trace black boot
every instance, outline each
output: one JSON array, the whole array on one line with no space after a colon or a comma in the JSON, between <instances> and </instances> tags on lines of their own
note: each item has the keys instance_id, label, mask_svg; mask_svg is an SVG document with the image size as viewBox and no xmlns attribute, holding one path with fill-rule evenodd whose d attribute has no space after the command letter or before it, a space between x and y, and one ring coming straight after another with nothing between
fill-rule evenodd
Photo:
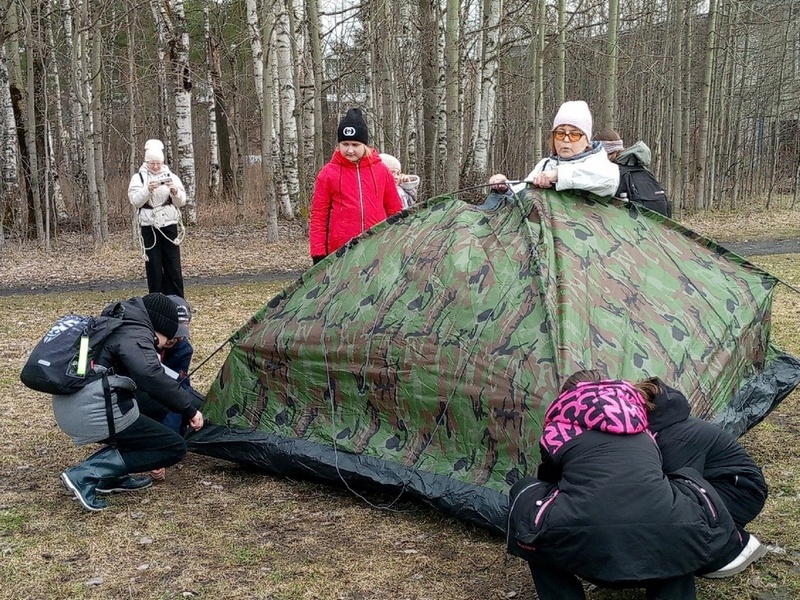
<instances>
[{"instance_id":1,"label":"black boot","mask_svg":"<svg viewBox=\"0 0 800 600\"><path fill-rule=\"evenodd\" d=\"M126 475L122 477L114 480L102 480L97 486L95 492L101 494L109 494L115 492L137 491L151 487L154 482L150 476L135 477L131 475Z\"/></svg>"},{"instance_id":2,"label":"black boot","mask_svg":"<svg viewBox=\"0 0 800 600\"><path fill-rule=\"evenodd\" d=\"M67 469L60 476L64 486L74 493L76 497L85 509L91 511L97 511L104 510L108 506L106 501L96 497L96 488L101 480L117 480L127 474L127 467L118 451L114 447L107 446L89 457L78 465Z\"/></svg>"}]
</instances>

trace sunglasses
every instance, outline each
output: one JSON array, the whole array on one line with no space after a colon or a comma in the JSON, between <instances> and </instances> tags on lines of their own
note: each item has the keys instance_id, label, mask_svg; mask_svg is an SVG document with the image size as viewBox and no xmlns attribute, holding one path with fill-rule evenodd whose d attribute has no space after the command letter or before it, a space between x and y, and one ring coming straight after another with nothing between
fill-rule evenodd
<instances>
[{"instance_id":1,"label":"sunglasses","mask_svg":"<svg viewBox=\"0 0 800 600\"><path fill-rule=\"evenodd\" d=\"M554 138L558 141L564 141L567 137L570 142L577 142L584 136L583 132L575 130L569 132L562 130L555 130L553 133Z\"/></svg>"}]
</instances>

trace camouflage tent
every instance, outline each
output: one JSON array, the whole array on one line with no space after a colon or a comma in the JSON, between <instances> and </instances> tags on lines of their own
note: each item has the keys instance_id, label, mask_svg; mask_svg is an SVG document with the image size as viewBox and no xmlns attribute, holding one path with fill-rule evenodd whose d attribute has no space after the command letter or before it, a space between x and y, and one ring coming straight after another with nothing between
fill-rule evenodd
<instances>
[{"instance_id":1,"label":"camouflage tent","mask_svg":"<svg viewBox=\"0 0 800 600\"><path fill-rule=\"evenodd\" d=\"M608 203L555 192L530 192L487 211L452 198L438 198L382 223L313 268L267 304L233 336L231 349L202 410L214 424L189 437L191 451L258 466L271 472L412 494L463 519L504 532L508 488L518 479L536 470L542 415L566 377L579 368L598 368L614 378L637 380L654 374L687 393L696 415L714 420L738 435L759 421L799 383L800 362L770 344L770 311L776 279L736 255L665 218L612 201Z\"/></svg>"}]
</instances>

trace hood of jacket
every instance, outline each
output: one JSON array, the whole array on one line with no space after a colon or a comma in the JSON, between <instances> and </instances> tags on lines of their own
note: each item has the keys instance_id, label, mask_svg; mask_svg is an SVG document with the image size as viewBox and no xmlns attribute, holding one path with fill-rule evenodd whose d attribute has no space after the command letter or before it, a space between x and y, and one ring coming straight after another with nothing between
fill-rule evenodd
<instances>
[{"instance_id":1,"label":"hood of jacket","mask_svg":"<svg viewBox=\"0 0 800 600\"><path fill-rule=\"evenodd\" d=\"M650 148L642 141L637 141L635 144L621 151L615 160L616 163L620 164L633 166L640 165L645 167L649 167L652 157Z\"/></svg>"},{"instance_id":2,"label":"hood of jacket","mask_svg":"<svg viewBox=\"0 0 800 600\"><path fill-rule=\"evenodd\" d=\"M100 315L118 318L123 320L123 322L132 323L145 327L152 332L153 337L155 337L155 331L141 297L135 297L125 301L121 301L110 304L103 309Z\"/></svg>"},{"instance_id":3,"label":"hood of jacket","mask_svg":"<svg viewBox=\"0 0 800 600\"><path fill-rule=\"evenodd\" d=\"M563 446L586 431L597 431L619 435L634 435L646 431L648 427L648 417L643 396L627 381L607 380L599 382L583 382L563 393L552 403L545 414L543 432L540 442L551 455L555 455Z\"/></svg>"},{"instance_id":4,"label":"hood of jacket","mask_svg":"<svg viewBox=\"0 0 800 600\"><path fill-rule=\"evenodd\" d=\"M673 424L684 421L690 416L691 409L687 398L679 391L658 380L659 392L652 401L655 406L654 410L648 413L649 428L654 434Z\"/></svg>"}]
</instances>

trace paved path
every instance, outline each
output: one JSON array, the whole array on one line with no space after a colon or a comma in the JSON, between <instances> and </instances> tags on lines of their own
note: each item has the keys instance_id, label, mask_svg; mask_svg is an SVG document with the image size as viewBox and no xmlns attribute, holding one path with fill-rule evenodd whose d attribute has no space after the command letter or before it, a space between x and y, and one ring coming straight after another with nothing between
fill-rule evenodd
<instances>
[{"instance_id":1,"label":"paved path","mask_svg":"<svg viewBox=\"0 0 800 600\"><path fill-rule=\"evenodd\" d=\"M146 294L146 284L144 278L136 280L114 280L67 284L47 283L43 286L29 287L0 287L0 297L14 295L30 295L82 291L140 290ZM184 280L186 286L207 285L213 286L249 282L266 282L289 281L297 278L302 274L300 270L283 272L241 273L218 276L198 277L189 277ZM782 240L749 241L722 243L725 248L745 257L775 254L800 254L800 237Z\"/></svg>"}]
</instances>

